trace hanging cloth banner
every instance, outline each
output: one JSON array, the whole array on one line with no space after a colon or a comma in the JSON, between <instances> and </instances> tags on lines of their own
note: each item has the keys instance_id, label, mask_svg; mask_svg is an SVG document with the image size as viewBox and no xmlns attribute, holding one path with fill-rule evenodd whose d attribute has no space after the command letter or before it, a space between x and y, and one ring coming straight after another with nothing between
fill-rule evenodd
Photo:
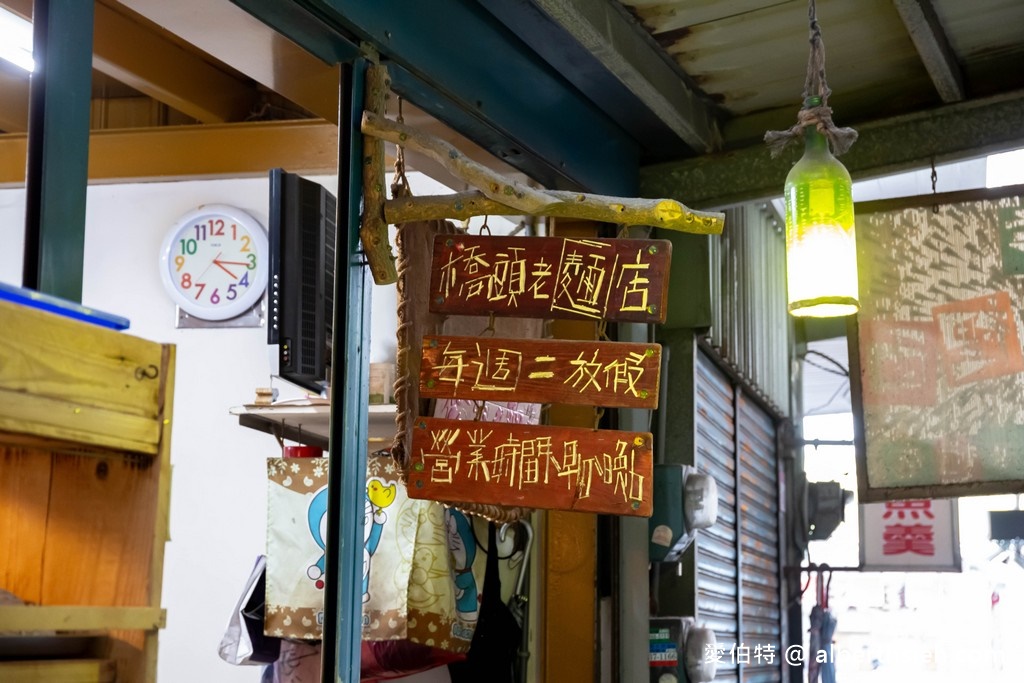
<instances>
[{"instance_id":1,"label":"hanging cloth banner","mask_svg":"<svg viewBox=\"0 0 1024 683\"><path fill-rule=\"evenodd\" d=\"M671 242L663 240L621 239L578 239L547 237L503 237L456 235L435 237L430 288L430 310L436 313L466 315L485 315L664 323L667 308L668 280L671 257Z\"/></svg>"},{"instance_id":2,"label":"hanging cloth banner","mask_svg":"<svg viewBox=\"0 0 1024 683\"><path fill-rule=\"evenodd\" d=\"M961 560L959 548L958 517L956 498L933 500L904 500L860 505L860 538L861 570L866 571L940 571L961 572Z\"/></svg>"}]
</instances>

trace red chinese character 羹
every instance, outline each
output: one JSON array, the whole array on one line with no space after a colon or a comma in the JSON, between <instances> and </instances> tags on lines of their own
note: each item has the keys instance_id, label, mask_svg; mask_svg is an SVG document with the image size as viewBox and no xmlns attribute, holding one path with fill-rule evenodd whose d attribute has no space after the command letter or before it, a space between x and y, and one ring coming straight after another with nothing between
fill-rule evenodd
<instances>
[{"instance_id":1,"label":"red chinese character \u7fb9","mask_svg":"<svg viewBox=\"0 0 1024 683\"><path fill-rule=\"evenodd\" d=\"M922 524L905 525L901 524L887 525L883 533L883 555L894 555L908 553L930 556L934 556L935 552L934 537L934 531L933 526Z\"/></svg>"},{"instance_id":2,"label":"red chinese character \u7fb9","mask_svg":"<svg viewBox=\"0 0 1024 683\"><path fill-rule=\"evenodd\" d=\"M888 519L894 516L901 520L909 518L916 520L924 518L930 519L934 519L934 515L931 511L931 500L910 500L908 501L887 501L885 504L885 513L882 515L883 519Z\"/></svg>"}]
</instances>

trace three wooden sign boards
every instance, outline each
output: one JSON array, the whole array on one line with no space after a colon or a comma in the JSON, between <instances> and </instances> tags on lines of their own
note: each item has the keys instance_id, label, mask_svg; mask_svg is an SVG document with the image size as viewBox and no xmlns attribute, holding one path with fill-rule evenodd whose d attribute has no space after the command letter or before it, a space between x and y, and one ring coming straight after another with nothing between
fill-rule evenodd
<instances>
[{"instance_id":1,"label":"three wooden sign boards","mask_svg":"<svg viewBox=\"0 0 1024 683\"><path fill-rule=\"evenodd\" d=\"M627 515L650 516L652 508L653 437L650 433L419 417L414 423L408 493L414 498ZM672 244L664 240L444 235L435 237L429 298L431 313L574 319L639 323L664 322ZM609 407L652 409L657 406L662 352L658 344L447 336L423 337L420 396L432 398L576 404Z\"/></svg>"}]
</instances>

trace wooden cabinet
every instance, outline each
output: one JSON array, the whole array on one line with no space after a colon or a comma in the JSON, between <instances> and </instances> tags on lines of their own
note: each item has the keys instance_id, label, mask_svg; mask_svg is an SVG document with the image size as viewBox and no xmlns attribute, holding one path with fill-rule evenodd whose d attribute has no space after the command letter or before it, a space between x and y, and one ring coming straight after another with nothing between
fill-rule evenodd
<instances>
[{"instance_id":1,"label":"wooden cabinet","mask_svg":"<svg viewBox=\"0 0 1024 683\"><path fill-rule=\"evenodd\" d=\"M98 631L108 636L94 663L82 667L88 677L65 678L54 669L52 677L45 667L68 667L68 661L49 664L40 660L0 663L0 680L108 680L113 667L120 682L155 681L158 630L166 620L161 604L163 554L167 536L170 471L169 457L175 348L68 318L0 301L0 587L26 602L25 606L0 606L0 637L9 641L31 631L45 637Z\"/></svg>"}]
</instances>

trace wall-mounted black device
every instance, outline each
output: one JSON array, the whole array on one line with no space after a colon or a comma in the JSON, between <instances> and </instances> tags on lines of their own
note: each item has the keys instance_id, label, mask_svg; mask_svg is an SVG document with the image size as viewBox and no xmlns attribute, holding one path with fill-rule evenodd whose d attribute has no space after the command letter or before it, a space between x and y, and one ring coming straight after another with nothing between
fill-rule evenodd
<instances>
[{"instance_id":1,"label":"wall-mounted black device","mask_svg":"<svg viewBox=\"0 0 1024 683\"><path fill-rule=\"evenodd\" d=\"M318 183L278 168L269 171L270 203L268 227L270 271L268 281L268 342L271 346L272 374L315 393L323 395L329 381L334 305L334 283L337 198Z\"/></svg>"}]
</instances>

